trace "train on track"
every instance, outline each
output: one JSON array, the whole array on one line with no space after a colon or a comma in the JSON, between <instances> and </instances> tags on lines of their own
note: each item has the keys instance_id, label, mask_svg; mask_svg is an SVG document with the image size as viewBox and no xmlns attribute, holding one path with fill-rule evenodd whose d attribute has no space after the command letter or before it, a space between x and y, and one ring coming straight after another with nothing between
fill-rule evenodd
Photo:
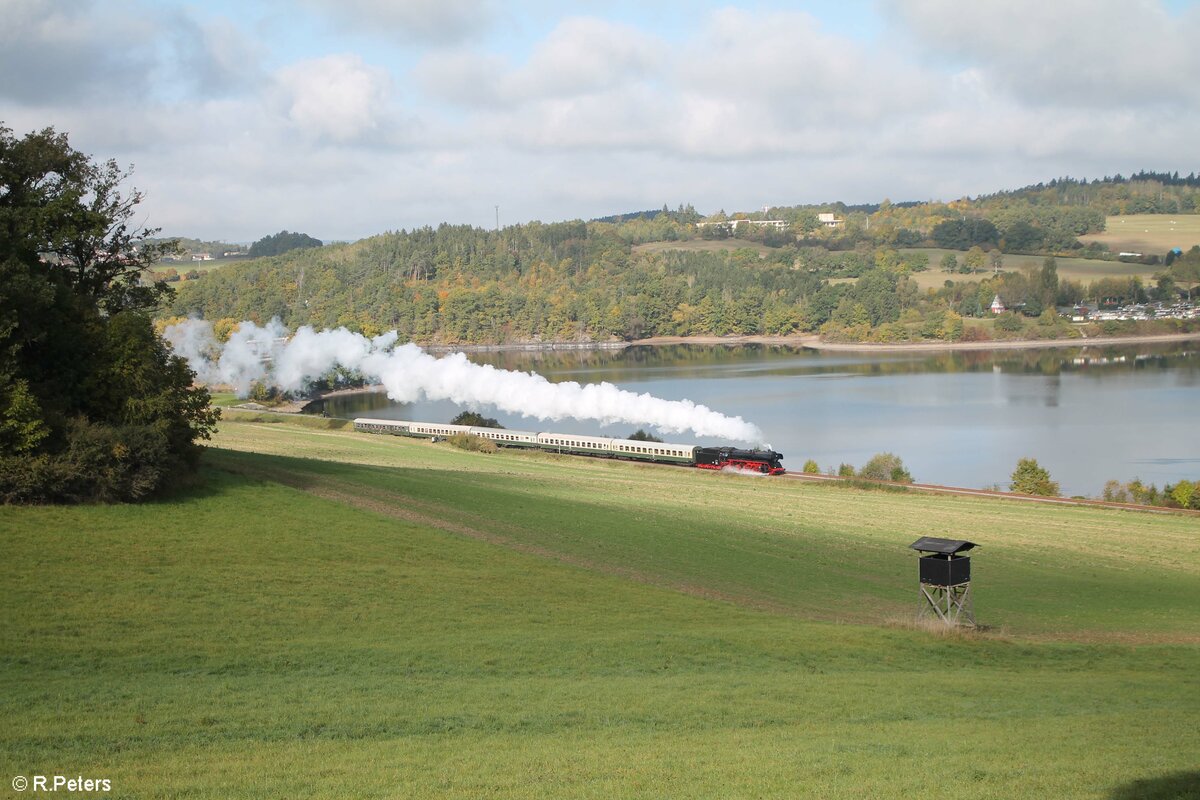
<instances>
[{"instance_id":1,"label":"train on track","mask_svg":"<svg viewBox=\"0 0 1200 800\"><path fill-rule=\"evenodd\" d=\"M769 475L783 475L786 471L781 463L782 454L772 450L746 450L729 447L706 447L695 445L588 436L564 433L517 431L508 429L384 419L358 418L354 420L354 430L362 432L423 438L438 438L461 434L475 435L495 442L498 446L539 450L556 453L674 464L714 470L731 469Z\"/></svg>"}]
</instances>

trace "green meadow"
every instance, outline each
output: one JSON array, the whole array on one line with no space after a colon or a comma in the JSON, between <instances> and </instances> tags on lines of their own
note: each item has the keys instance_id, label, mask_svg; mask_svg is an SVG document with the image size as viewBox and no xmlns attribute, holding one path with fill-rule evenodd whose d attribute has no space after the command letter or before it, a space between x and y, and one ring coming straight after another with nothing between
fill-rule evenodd
<instances>
[{"instance_id":1,"label":"green meadow","mask_svg":"<svg viewBox=\"0 0 1200 800\"><path fill-rule=\"evenodd\" d=\"M140 506L0 508L0 721L0 788L16 775L57 774L111 779L113 797L232 798L570 797L1113 798L1200 797L1200 526L1193 517L858 489L531 453L470 454L441 444L353 433L329 421L227 411L197 484L168 499ZM948 634L914 627L916 555L906 546L922 534L980 542L974 562L978 633Z\"/></svg>"},{"instance_id":2,"label":"green meadow","mask_svg":"<svg viewBox=\"0 0 1200 800\"><path fill-rule=\"evenodd\" d=\"M1106 228L1103 233L1081 236L1080 240L1086 243L1094 241L1107 245L1111 252L1138 252L1163 256L1174 247L1185 251L1200 243L1200 214L1167 215L1163 214L1138 214L1121 216L1109 216L1106 221Z\"/></svg>"},{"instance_id":3,"label":"green meadow","mask_svg":"<svg viewBox=\"0 0 1200 800\"><path fill-rule=\"evenodd\" d=\"M1161 271L1162 267L1116 261L1070 257L1055 257L1058 276L1087 285L1099 279L1138 276L1149 284L1155 273ZM935 248L900 249L901 254L912 253L923 253L929 258L929 270L910 274L921 289L940 288L948 278L956 282L967 281L977 281L991 274L990 262L983 272L972 275L944 273L940 266L942 259L949 254L953 254L961 265L965 252ZM1004 254L1001 269L1005 271L1019 271L1040 270L1047 256L1040 255Z\"/></svg>"}]
</instances>

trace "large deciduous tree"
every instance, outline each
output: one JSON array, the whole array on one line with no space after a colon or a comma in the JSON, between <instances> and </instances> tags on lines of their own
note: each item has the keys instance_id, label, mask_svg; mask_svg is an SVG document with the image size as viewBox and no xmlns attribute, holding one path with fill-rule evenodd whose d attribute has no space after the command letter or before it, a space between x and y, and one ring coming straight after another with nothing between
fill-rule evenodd
<instances>
[{"instance_id":1,"label":"large deciduous tree","mask_svg":"<svg viewBox=\"0 0 1200 800\"><path fill-rule=\"evenodd\" d=\"M206 390L193 386L194 375L153 332L149 313L172 291L163 283L145 281L146 269L173 245L146 241L158 232L133 225L134 210L142 198L136 190L123 194L119 188L129 175L112 161L97 163L70 147L66 135L48 129L19 138L0 126L0 500L7 502L132 501L152 495L194 466L200 450L197 440L207 438L216 421Z\"/></svg>"}]
</instances>

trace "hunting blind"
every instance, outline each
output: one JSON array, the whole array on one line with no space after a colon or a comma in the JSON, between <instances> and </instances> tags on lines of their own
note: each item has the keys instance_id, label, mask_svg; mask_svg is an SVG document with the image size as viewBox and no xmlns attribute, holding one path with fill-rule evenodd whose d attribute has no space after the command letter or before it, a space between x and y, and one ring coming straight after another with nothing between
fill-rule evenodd
<instances>
[{"instance_id":1,"label":"hunting blind","mask_svg":"<svg viewBox=\"0 0 1200 800\"><path fill-rule=\"evenodd\" d=\"M918 621L928 618L935 618L950 626L963 625L976 626L971 593L971 558L960 554L976 547L975 543L963 540L954 540L929 537L921 537L909 547L922 554L918 560L920 597L917 617Z\"/></svg>"}]
</instances>

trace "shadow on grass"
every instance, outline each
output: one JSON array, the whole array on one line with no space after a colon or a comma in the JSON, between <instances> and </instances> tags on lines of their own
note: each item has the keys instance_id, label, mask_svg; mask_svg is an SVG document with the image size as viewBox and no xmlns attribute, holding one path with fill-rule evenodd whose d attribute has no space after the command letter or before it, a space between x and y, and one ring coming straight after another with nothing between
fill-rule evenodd
<instances>
[{"instance_id":1,"label":"shadow on grass","mask_svg":"<svg viewBox=\"0 0 1200 800\"><path fill-rule=\"evenodd\" d=\"M302 469L310 460L298 459L225 450L206 447L196 471L182 476L168 489L146 501L146 503L168 505L180 502L215 498L248 481L261 483L278 482L302 490L318 483L315 475ZM273 466L275 471L270 475L262 472ZM280 466L286 462L289 471L284 472ZM282 475L287 479L276 479Z\"/></svg>"},{"instance_id":2,"label":"shadow on grass","mask_svg":"<svg viewBox=\"0 0 1200 800\"><path fill-rule=\"evenodd\" d=\"M1138 780L1117 787L1109 796L1110 800L1200 800L1200 770L1174 773L1158 777Z\"/></svg>"}]
</instances>

